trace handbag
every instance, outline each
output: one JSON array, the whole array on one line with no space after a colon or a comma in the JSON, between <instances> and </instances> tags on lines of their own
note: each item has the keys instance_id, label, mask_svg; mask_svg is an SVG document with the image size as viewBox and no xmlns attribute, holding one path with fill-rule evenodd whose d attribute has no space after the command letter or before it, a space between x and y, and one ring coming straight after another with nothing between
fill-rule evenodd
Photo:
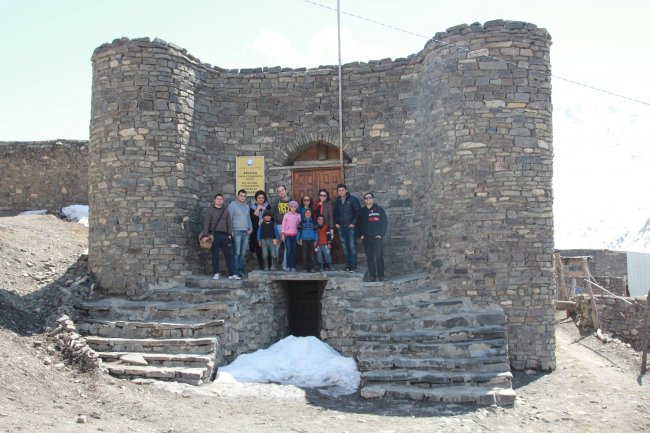
<instances>
[{"instance_id":1,"label":"handbag","mask_svg":"<svg viewBox=\"0 0 650 433\"><path fill-rule=\"evenodd\" d=\"M198 236L200 247L203 249L211 249L214 241L214 235L209 233L208 238L209 239L203 240L202 239L201 234L200 232ZM218 226L219 223L222 218L225 211L222 211L217 220L215 227Z\"/></svg>"},{"instance_id":2,"label":"handbag","mask_svg":"<svg viewBox=\"0 0 650 433\"><path fill-rule=\"evenodd\" d=\"M201 248L204 249L211 249L213 244L214 239L214 235L213 234L209 234L207 238L208 239L203 240L201 235L199 232L199 243Z\"/></svg>"}]
</instances>

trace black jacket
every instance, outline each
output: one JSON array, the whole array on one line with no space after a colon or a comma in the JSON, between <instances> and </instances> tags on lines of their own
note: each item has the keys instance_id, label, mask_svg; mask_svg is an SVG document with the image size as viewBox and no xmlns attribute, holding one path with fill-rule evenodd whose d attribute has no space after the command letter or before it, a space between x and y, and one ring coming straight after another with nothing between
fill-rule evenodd
<instances>
[{"instance_id":1,"label":"black jacket","mask_svg":"<svg viewBox=\"0 0 650 433\"><path fill-rule=\"evenodd\" d=\"M344 203L339 196L337 199L334 208L334 223L339 225L342 227L347 227L351 224L358 224L359 211L361 207L359 200L348 192Z\"/></svg>"},{"instance_id":2,"label":"black jacket","mask_svg":"<svg viewBox=\"0 0 650 433\"><path fill-rule=\"evenodd\" d=\"M388 224L388 219L383 208L375 204L370 209L364 206L360 209L359 216L359 227L360 235L366 237L374 237L378 235L382 237L385 237Z\"/></svg>"}]
</instances>

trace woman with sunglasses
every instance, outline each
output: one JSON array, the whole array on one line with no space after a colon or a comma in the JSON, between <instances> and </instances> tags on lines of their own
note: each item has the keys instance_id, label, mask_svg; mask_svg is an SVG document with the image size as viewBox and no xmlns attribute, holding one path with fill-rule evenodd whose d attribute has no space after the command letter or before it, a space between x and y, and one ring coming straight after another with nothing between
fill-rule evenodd
<instances>
[{"instance_id":1,"label":"woman with sunglasses","mask_svg":"<svg viewBox=\"0 0 650 433\"><path fill-rule=\"evenodd\" d=\"M313 211L316 220L320 216L324 217L326 225L331 228L331 236L334 237L334 223L333 210L334 206L332 201L330 200L329 193L324 189L319 190L319 199L318 203L314 206Z\"/></svg>"},{"instance_id":2,"label":"woman with sunglasses","mask_svg":"<svg viewBox=\"0 0 650 433\"><path fill-rule=\"evenodd\" d=\"M302 197L302 198L298 212L301 216L301 218L304 218L304 213L305 209L309 209L312 210L312 215L313 213L313 209L311 199L309 195L306 195Z\"/></svg>"}]
</instances>

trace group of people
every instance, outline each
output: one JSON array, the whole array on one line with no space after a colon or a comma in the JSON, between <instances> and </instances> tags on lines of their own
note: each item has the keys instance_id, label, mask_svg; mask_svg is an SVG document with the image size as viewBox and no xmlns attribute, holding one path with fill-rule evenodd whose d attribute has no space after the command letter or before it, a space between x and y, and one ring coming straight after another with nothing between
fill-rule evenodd
<instances>
[{"instance_id":1,"label":"group of people","mask_svg":"<svg viewBox=\"0 0 650 433\"><path fill-rule=\"evenodd\" d=\"M220 279L219 250L223 253L228 270L229 279L238 280L246 276L245 267L245 255L249 248L256 255L259 270L284 270L288 272L296 272L298 245L302 246L302 263L306 272L314 272L317 261L320 271L332 271L332 258L331 251L333 238L338 233L345 260L345 271L355 272L357 267L356 236L360 237L363 243L368 263L368 272L365 278L369 281L384 281L383 241L387 228L388 220L384 209L374 203L374 194L370 192L364 194L364 207L358 199L349 193L345 184L338 184L337 189L338 198L333 203L327 190L320 189L318 202L314 204L309 196L305 195L299 203L291 198L285 186L280 184L276 189L278 196L269 203L267 194L261 190L255 193L254 202L248 206L246 202L247 191L238 190L237 199L224 208L224 196L219 193L214 196L214 206L207 209L204 214L201 238L205 239L213 233L212 260L214 279Z\"/></svg>"}]
</instances>

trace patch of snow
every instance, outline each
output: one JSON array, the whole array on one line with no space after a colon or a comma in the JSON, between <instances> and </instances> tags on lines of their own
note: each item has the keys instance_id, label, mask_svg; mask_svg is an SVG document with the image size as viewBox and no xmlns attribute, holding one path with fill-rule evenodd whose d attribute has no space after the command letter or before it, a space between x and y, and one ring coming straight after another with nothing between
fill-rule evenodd
<instances>
[{"instance_id":1,"label":"patch of snow","mask_svg":"<svg viewBox=\"0 0 650 433\"><path fill-rule=\"evenodd\" d=\"M313 388L326 395L334 396L347 395L356 392L360 383L360 375L355 362L352 358L343 357L327 344L314 337L302 337L288 336L266 349L262 349L250 354L241 355L233 362L227 366L219 368L215 384L239 382L275 383L288 384L306 388Z\"/></svg>"},{"instance_id":2,"label":"patch of snow","mask_svg":"<svg viewBox=\"0 0 650 433\"><path fill-rule=\"evenodd\" d=\"M44 210L37 210L25 211L18 214L18 216L33 215L43 215L47 213L49 211L46 209L42 209Z\"/></svg>"},{"instance_id":3,"label":"patch of snow","mask_svg":"<svg viewBox=\"0 0 650 433\"><path fill-rule=\"evenodd\" d=\"M72 205L63 208L62 211L68 220L72 221L76 221L88 228L88 222L89 206L85 205Z\"/></svg>"}]
</instances>

